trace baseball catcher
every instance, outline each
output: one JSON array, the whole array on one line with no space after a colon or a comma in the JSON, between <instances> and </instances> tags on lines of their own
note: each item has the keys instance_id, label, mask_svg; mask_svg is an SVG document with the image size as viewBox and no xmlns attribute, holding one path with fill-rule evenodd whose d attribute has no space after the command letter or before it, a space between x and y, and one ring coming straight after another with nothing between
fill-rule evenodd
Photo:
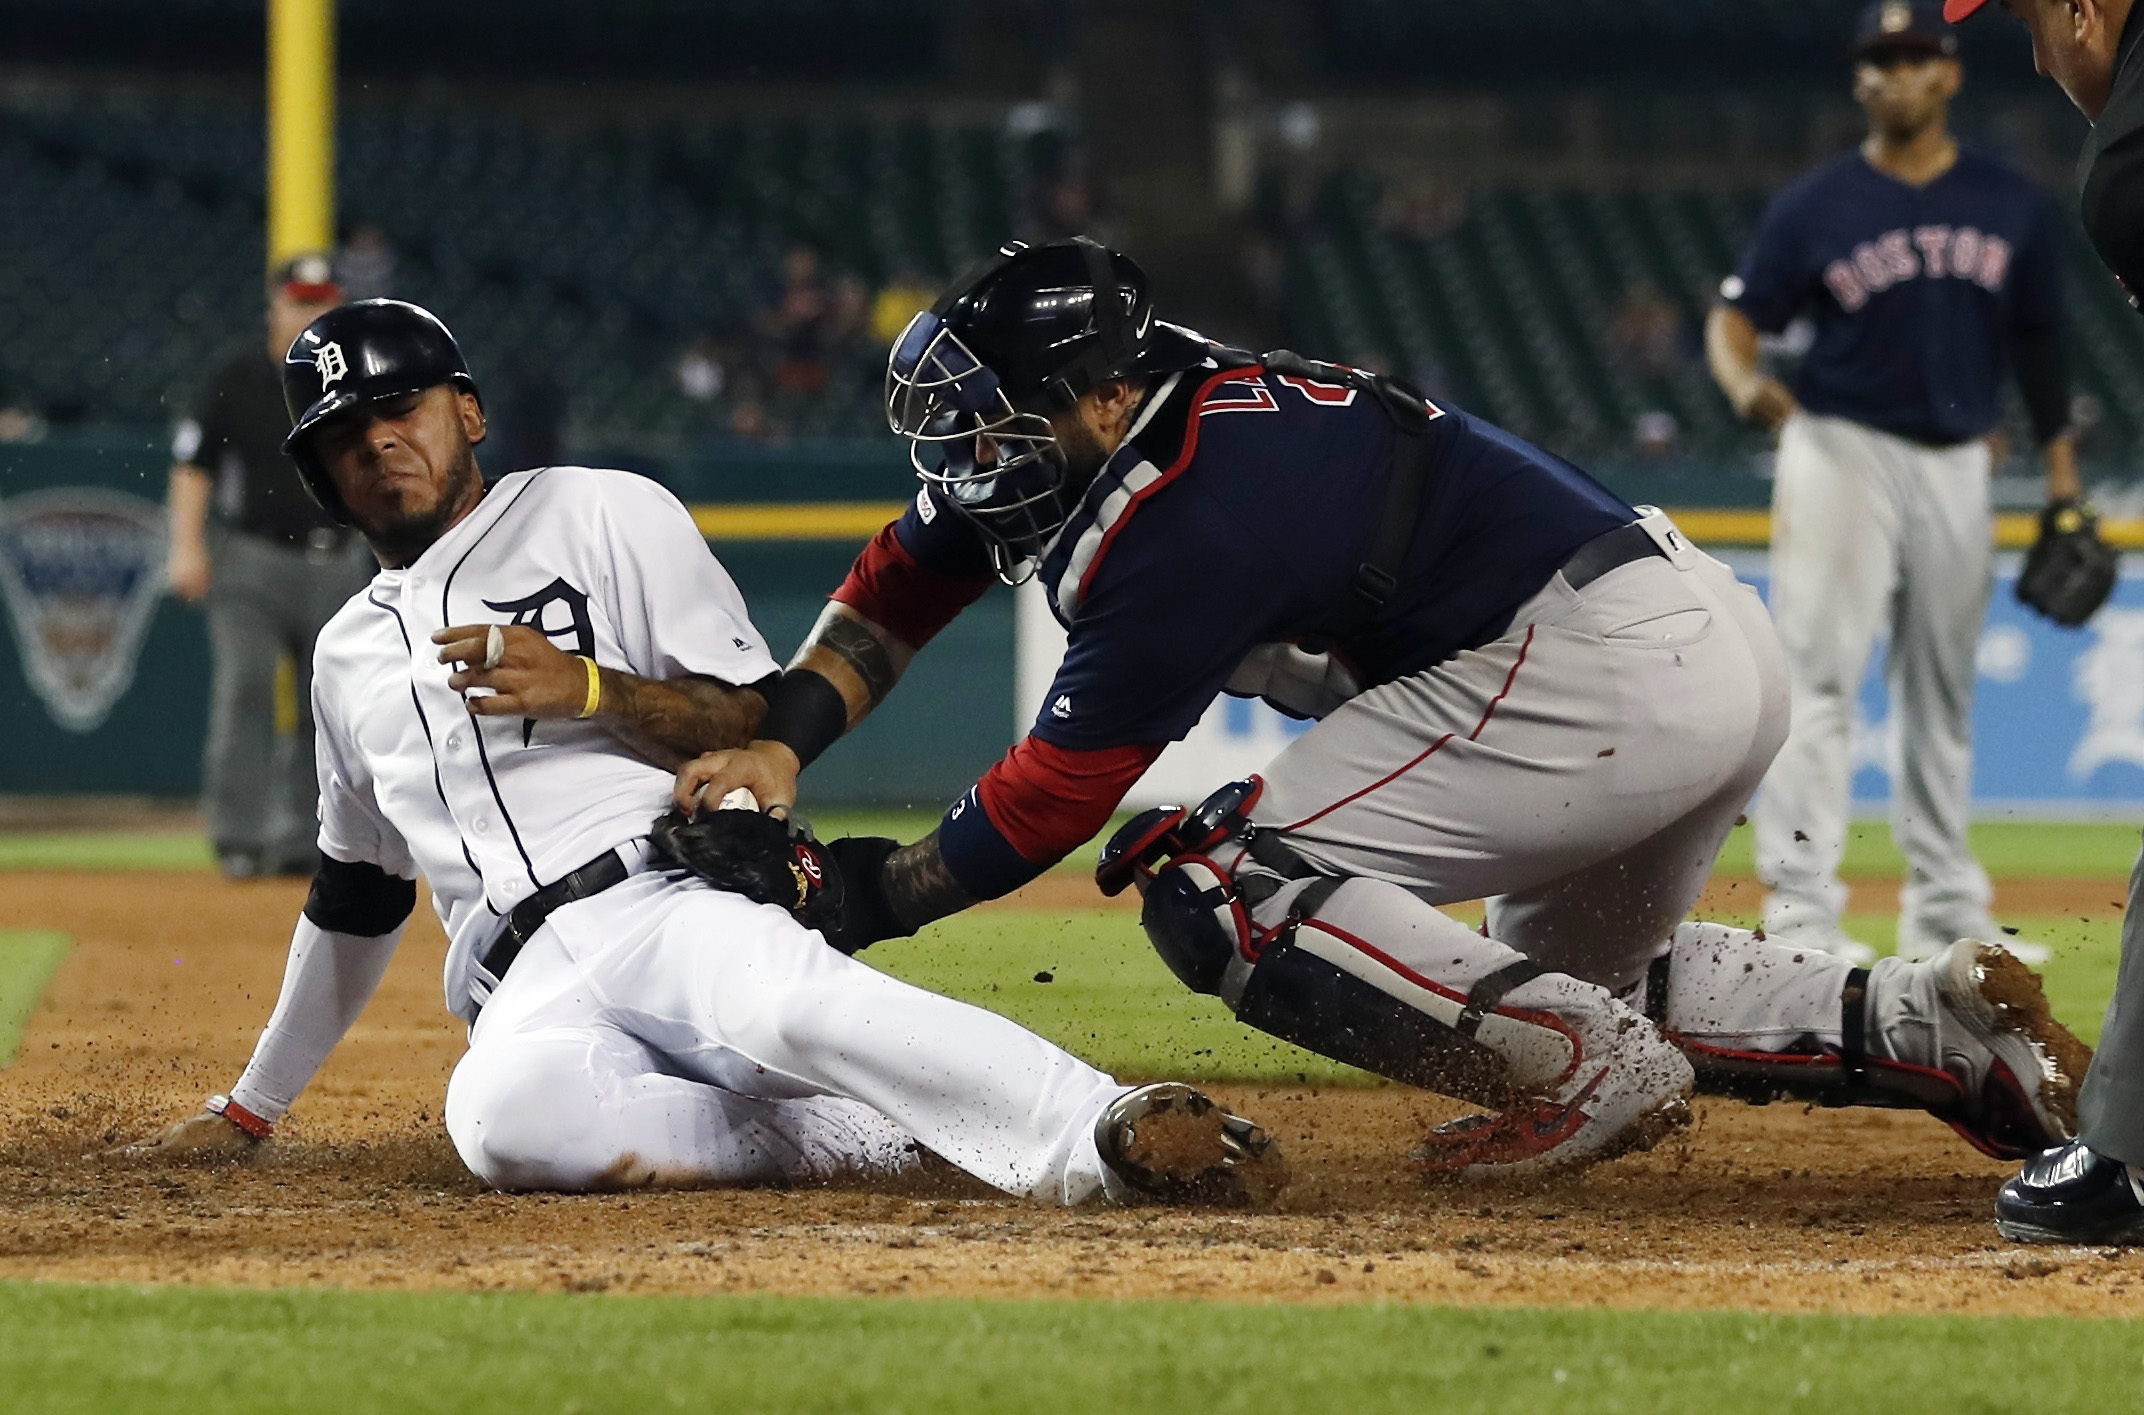
<instances>
[{"instance_id":1,"label":"baseball catcher","mask_svg":"<svg viewBox=\"0 0 2144 1415\"><path fill-rule=\"evenodd\" d=\"M754 742L688 763L675 787L682 811L742 787L771 809L794 806L799 772L891 692L916 651L996 581L1035 581L1070 640L1033 728L916 843L831 843L842 867L841 948L894 936L1029 882L1101 829L1132 783L1223 694L1260 698L1311 724L1258 778L1226 786L1201 805L1135 820L1106 852L1104 888L1143 887L1145 932L1180 980L1221 997L1247 1025L1483 1108L1426 1136L1414 1157L1424 1170L1487 1177L1573 1166L1652 1144L1685 1122L1697 1086L1932 1109L1989 1153L2020 1154L2068 1133L2082 1051L2048 1016L2034 976L2010 955L1964 940L1923 964L1888 958L1866 968L1725 927L1684 923L1721 844L1786 734L1786 680L1779 644L1758 598L1657 511L1632 507L1569 463L1393 379L1292 355L1235 350L1156 317L1143 271L1123 254L1080 239L1006 248L951 287L894 342L887 377L888 421L908 441L923 484L910 508L866 547L770 697ZM1487 930L1478 932L1437 906L1487 897Z\"/></svg>"}]
</instances>

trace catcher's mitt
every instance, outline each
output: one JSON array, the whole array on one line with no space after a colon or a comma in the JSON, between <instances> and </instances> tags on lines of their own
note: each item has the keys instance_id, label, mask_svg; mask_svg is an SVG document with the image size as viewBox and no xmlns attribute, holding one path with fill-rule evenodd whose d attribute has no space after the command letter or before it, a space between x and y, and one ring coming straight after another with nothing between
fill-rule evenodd
<instances>
[{"instance_id":1,"label":"catcher's mitt","mask_svg":"<svg viewBox=\"0 0 2144 1415\"><path fill-rule=\"evenodd\" d=\"M668 872L696 875L717 888L786 909L806 927L818 930L830 945L849 955L881 938L898 935L898 925L889 931L879 916L886 911L876 901L875 878L863 889L852 891L845 885L845 870L874 874L897 842L866 837L850 838L822 845L802 818L776 816L752 809L704 810L689 818L674 807L658 818L651 829L651 864Z\"/></svg>"},{"instance_id":2,"label":"catcher's mitt","mask_svg":"<svg viewBox=\"0 0 2144 1415\"><path fill-rule=\"evenodd\" d=\"M2117 577L2118 555L2099 537L2097 517L2090 508L2072 500L2052 502L2041 513L2038 535L2025 560L2016 585L2016 599L2062 626L2075 627L2084 624L2109 597Z\"/></svg>"}]
</instances>

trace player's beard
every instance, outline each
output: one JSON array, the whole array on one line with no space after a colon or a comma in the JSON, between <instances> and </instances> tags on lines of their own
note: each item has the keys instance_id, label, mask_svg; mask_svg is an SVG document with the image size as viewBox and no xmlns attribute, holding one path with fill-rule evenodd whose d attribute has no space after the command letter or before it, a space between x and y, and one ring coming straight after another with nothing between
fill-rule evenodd
<instances>
[{"instance_id":1,"label":"player's beard","mask_svg":"<svg viewBox=\"0 0 2144 1415\"><path fill-rule=\"evenodd\" d=\"M405 510L392 518L369 523L360 520L358 527L383 564L397 567L412 563L472 506L481 493L482 482L472 443L464 439L429 507Z\"/></svg>"}]
</instances>

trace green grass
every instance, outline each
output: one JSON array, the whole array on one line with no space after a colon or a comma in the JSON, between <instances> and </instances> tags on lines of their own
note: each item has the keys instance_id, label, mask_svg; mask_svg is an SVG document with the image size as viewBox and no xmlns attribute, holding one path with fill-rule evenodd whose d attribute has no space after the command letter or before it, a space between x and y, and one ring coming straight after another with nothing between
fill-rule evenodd
<instances>
[{"instance_id":1,"label":"green grass","mask_svg":"<svg viewBox=\"0 0 2144 1415\"><path fill-rule=\"evenodd\" d=\"M669 1411L922 1413L1149 1411L1525 1412L1662 1415L1861 1410L1949 1415L2119 1410L2144 1378L2144 1324L2108 1320L1824 1317L1412 1307L817 1299L597 1297L109 1288L0 1284L0 1389L14 1414L303 1411L550 1415Z\"/></svg>"},{"instance_id":2,"label":"green grass","mask_svg":"<svg viewBox=\"0 0 2144 1415\"><path fill-rule=\"evenodd\" d=\"M1971 845L1991 876L1998 878L2117 878L2125 882L2139 854L2139 830L2136 824L2101 822L1984 822L1970 827ZM1905 862L1892 841L1888 824L1877 819L1852 822L1840 874L1846 879L1898 879L1905 874ZM1745 825L1732 831L1718 862L1720 872L1742 875L1755 873L1750 828Z\"/></svg>"},{"instance_id":3,"label":"green grass","mask_svg":"<svg viewBox=\"0 0 2144 1415\"><path fill-rule=\"evenodd\" d=\"M66 934L45 930L0 930L0 1067L13 1059L23 1027L37 1006L47 982L71 946Z\"/></svg>"},{"instance_id":4,"label":"green grass","mask_svg":"<svg viewBox=\"0 0 2144 1415\"><path fill-rule=\"evenodd\" d=\"M1368 1083L1376 1078L1240 1025L1217 998L1190 993L1166 970L1130 912L1083 911L1062 915L1020 909L956 916L932 926L914 939L883 942L861 955L865 961L920 986L977 1003L1032 1028L1113 1074L1128 1078L1187 1077L1210 1080Z\"/></svg>"},{"instance_id":5,"label":"green grass","mask_svg":"<svg viewBox=\"0 0 2144 1415\"><path fill-rule=\"evenodd\" d=\"M216 861L205 835L184 831L68 831L0 833L0 869L135 871L201 871L213 869Z\"/></svg>"}]
</instances>

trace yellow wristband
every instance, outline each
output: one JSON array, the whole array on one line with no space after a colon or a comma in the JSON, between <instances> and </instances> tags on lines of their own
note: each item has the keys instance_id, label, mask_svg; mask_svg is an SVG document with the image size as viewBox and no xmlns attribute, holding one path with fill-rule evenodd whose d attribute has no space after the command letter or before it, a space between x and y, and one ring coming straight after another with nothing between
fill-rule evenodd
<instances>
[{"instance_id":1,"label":"yellow wristband","mask_svg":"<svg viewBox=\"0 0 2144 1415\"><path fill-rule=\"evenodd\" d=\"M592 658L584 655L576 655L585 666L587 674L587 687L584 705L577 719L586 719L592 717L598 710L601 701L602 687L599 667Z\"/></svg>"}]
</instances>

